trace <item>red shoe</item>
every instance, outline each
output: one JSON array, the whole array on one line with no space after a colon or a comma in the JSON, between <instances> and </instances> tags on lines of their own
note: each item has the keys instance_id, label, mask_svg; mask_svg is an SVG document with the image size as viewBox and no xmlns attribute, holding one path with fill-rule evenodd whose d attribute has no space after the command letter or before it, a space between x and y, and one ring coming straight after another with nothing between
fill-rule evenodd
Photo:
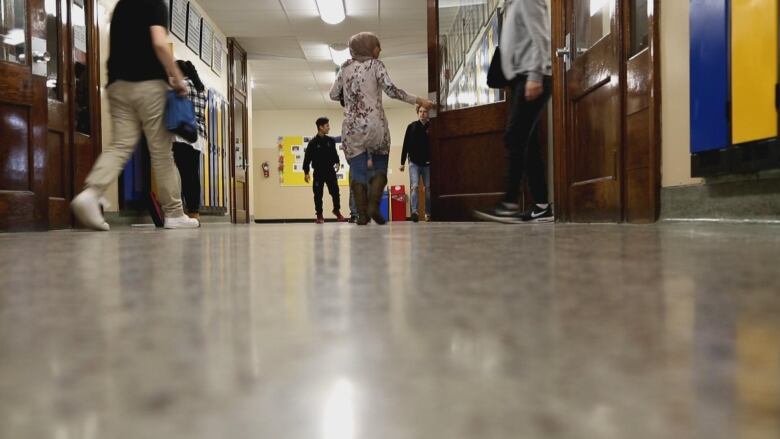
<instances>
[{"instance_id":1,"label":"red shoe","mask_svg":"<svg viewBox=\"0 0 780 439\"><path fill-rule=\"evenodd\" d=\"M318 214L316 220L316 224L323 224L326 222L321 214Z\"/></svg>"},{"instance_id":2,"label":"red shoe","mask_svg":"<svg viewBox=\"0 0 780 439\"><path fill-rule=\"evenodd\" d=\"M339 223L340 222L346 222L347 220L346 218L342 216L342 215L339 210L334 210L332 213L335 215Z\"/></svg>"}]
</instances>

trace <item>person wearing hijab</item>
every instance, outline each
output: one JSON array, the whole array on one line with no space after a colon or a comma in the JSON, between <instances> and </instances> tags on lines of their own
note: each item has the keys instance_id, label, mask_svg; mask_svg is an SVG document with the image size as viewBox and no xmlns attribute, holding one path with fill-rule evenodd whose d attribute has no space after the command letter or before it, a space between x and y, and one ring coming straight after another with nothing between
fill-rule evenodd
<instances>
[{"instance_id":1,"label":"person wearing hijab","mask_svg":"<svg viewBox=\"0 0 780 439\"><path fill-rule=\"evenodd\" d=\"M350 165L351 185L358 211L358 225L366 225L370 218L378 224L385 224L385 218L381 215L379 205L387 180L388 161L391 142L388 123L382 104L382 92L386 93L389 97L429 109L433 107L433 102L410 94L394 85L383 62L378 59L381 51L381 45L377 36L369 32L362 32L351 37L349 43L351 58L342 65L330 93L330 99L343 102L345 118L342 127L342 145Z\"/></svg>"},{"instance_id":2,"label":"person wearing hijab","mask_svg":"<svg viewBox=\"0 0 780 439\"><path fill-rule=\"evenodd\" d=\"M194 106L198 135L196 142L190 143L176 135L173 145L174 159L181 178L182 198L186 207L185 212L191 218L199 219L200 202L201 198L200 163L203 146L206 142L205 108L207 101L205 94L205 87L199 76L195 66L189 61L178 60L177 64L185 76L188 90L188 96Z\"/></svg>"}]
</instances>

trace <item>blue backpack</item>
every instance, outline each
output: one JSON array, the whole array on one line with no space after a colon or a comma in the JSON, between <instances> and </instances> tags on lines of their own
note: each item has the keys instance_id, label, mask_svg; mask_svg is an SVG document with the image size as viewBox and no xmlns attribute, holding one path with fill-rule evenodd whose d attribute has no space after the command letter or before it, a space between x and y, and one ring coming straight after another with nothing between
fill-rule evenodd
<instances>
[{"instance_id":1,"label":"blue backpack","mask_svg":"<svg viewBox=\"0 0 780 439\"><path fill-rule=\"evenodd\" d=\"M170 131L186 140L187 142L192 143L196 142L198 135L194 107L192 103L188 97L179 96L174 90L167 91L165 119L166 128Z\"/></svg>"}]
</instances>

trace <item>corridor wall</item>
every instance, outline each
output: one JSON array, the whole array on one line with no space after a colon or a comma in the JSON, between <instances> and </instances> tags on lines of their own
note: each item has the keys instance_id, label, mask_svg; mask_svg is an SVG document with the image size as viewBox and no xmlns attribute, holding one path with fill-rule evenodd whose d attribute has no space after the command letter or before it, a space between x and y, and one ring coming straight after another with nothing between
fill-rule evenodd
<instances>
[{"instance_id":1,"label":"corridor wall","mask_svg":"<svg viewBox=\"0 0 780 439\"><path fill-rule=\"evenodd\" d=\"M224 47L221 73L217 73L179 39L172 34L168 37L172 45L175 59L189 60L194 64L202 80L208 89L213 89L219 96L227 96L227 64L226 35L209 16L196 0L187 0L195 4L204 21L209 25L214 32L214 38L220 40ZM118 0L99 0L99 9L98 18L100 33L100 52L101 84L105 87L107 81L106 63L109 55L109 46L108 42L111 15ZM101 90L102 104L102 112L101 116L104 148L111 140L111 120L109 112L110 105L107 98L106 88ZM119 211L119 190L118 183L114 183L106 192L105 196L109 200L110 206L106 211ZM250 139L251 137L251 122L250 124Z\"/></svg>"}]
</instances>

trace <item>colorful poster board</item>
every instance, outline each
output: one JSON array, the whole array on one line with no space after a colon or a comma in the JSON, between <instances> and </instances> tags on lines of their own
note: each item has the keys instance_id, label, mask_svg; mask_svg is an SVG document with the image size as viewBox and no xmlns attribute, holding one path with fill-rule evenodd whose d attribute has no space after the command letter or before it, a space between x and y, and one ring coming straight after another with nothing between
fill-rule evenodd
<instances>
[{"instance_id":1,"label":"colorful poster board","mask_svg":"<svg viewBox=\"0 0 780 439\"><path fill-rule=\"evenodd\" d=\"M311 183L306 183L303 167L305 152L307 145L312 137L304 136L280 136L277 141L279 151L280 185L284 187L300 187L311 186ZM341 144L337 143L337 149L339 156L340 164L340 168L337 173L339 186L349 186L349 166L341 148Z\"/></svg>"}]
</instances>

